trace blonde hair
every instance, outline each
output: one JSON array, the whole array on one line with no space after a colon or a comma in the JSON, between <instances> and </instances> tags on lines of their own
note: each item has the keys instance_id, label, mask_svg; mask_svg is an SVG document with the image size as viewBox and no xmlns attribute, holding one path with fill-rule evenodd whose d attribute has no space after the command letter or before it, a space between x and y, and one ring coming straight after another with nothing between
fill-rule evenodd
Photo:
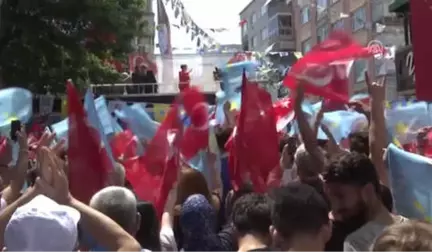
<instances>
[{"instance_id":1,"label":"blonde hair","mask_svg":"<svg viewBox=\"0 0 432 252\"><path fill-rule=\"evenodd\" d=\"M419 221L412 220L408 220L401 223L395 224L388 227L384 230L382 234L378 237L373 246L371 251L432 251L432 225L428 223Z\"/></svg>"}]
</instances>

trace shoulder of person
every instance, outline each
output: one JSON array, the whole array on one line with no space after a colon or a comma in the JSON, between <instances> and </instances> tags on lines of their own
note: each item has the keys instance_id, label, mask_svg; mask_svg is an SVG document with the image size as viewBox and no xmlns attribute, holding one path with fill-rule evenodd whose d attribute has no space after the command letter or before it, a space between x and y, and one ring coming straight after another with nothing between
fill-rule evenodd
<instances>
[{"instance_id":1,"label":"shoulder of person","mask_svg":"<svg viewBox=\"0 0 432 252\"><path fill-rule=\"evenodd\" d=\"M350 247L349 251L367 251L370 247L377 237L383 231L386 226L382 224L372 221L370 221L352 233L347 236L344 242L344 252L346 246Z\"/></svg>"}]
</instances>

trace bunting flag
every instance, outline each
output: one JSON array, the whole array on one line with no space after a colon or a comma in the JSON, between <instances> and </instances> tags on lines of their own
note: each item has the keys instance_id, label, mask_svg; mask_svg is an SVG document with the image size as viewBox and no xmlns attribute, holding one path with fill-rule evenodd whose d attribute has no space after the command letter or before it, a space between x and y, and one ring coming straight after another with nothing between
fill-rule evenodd
<instances>
[{"instance_id":1,"label":"bunting flag","mask_svg":"<svg viewBox=\"0 0 432 252\"><path fill-rule=\"evenodd\" d=\"M99 136L98 130L90 126L87 120L80 96L71 82L67 82L68 108L68 143L69 145L67 150L69 171L69 185L71 193L78 199L86 204L96 192L105 187L107 182L109 169L111 165L107 154Z\"/></svg>"},{"instance_id":2,"label":"bunting flag","mask_svg":"<svg viewBox=\"0 0 432 252\"><path fill-rule=\"evenodd\" d=\"M204 47L208 45L213 45L217 42L203 29L196 23L188 13L184 5L181 0L167 0L167 5L170 1L171 8L174 13L174 17L180 19L180 24L178 25L173 24L171 25L177 28L183 27L186 29L186 33L190 35L191 41L195 41L198 48ZM213 32L221 32L227 30L226 28L212 28L208 30L210 30Z\"/></svg>"}]
</instances>

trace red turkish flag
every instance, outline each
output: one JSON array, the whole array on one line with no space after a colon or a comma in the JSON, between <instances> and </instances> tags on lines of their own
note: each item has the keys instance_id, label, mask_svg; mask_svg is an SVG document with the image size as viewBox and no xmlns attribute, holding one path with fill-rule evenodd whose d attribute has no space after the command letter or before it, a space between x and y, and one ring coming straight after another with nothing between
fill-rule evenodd
<instances>
[{"instance_id":1,"label":"red turkish flag","mask_svg":"<svg viewBox=\"0 0 432 252\"><path fill-rule=\"evenodd\" d=\"M316 46L302 58L295 63L284 80L284 85L291 89L296 89L296 79L306 81L305 92L311 94L345 103L349 100L347 89L348 81L348 74L354 59L366 58L373 55L368 48L362 46L351 38L351 36L341 31L334 31L326 40Z\"/></svg>"}]
</instances>

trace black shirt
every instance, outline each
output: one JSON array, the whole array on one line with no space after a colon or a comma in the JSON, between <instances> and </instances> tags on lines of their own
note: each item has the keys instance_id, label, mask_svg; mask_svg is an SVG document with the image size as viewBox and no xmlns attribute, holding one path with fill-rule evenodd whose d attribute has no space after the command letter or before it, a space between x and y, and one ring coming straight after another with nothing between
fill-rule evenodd
<instances>
[{"instance_id":1,"label":"black shirt","mask_svg":"<svg viewBox=\"0 0 432 252\"><path fill-rule=\"evenodd\" d=\"M354 223L348 224L337 221L333 221L332 230L332 235L330 239L326 244L325 249L325 251L343 251L343 244L347 236L362 226L362 224L352 224Z\"/></svg>"}]
</instances>

